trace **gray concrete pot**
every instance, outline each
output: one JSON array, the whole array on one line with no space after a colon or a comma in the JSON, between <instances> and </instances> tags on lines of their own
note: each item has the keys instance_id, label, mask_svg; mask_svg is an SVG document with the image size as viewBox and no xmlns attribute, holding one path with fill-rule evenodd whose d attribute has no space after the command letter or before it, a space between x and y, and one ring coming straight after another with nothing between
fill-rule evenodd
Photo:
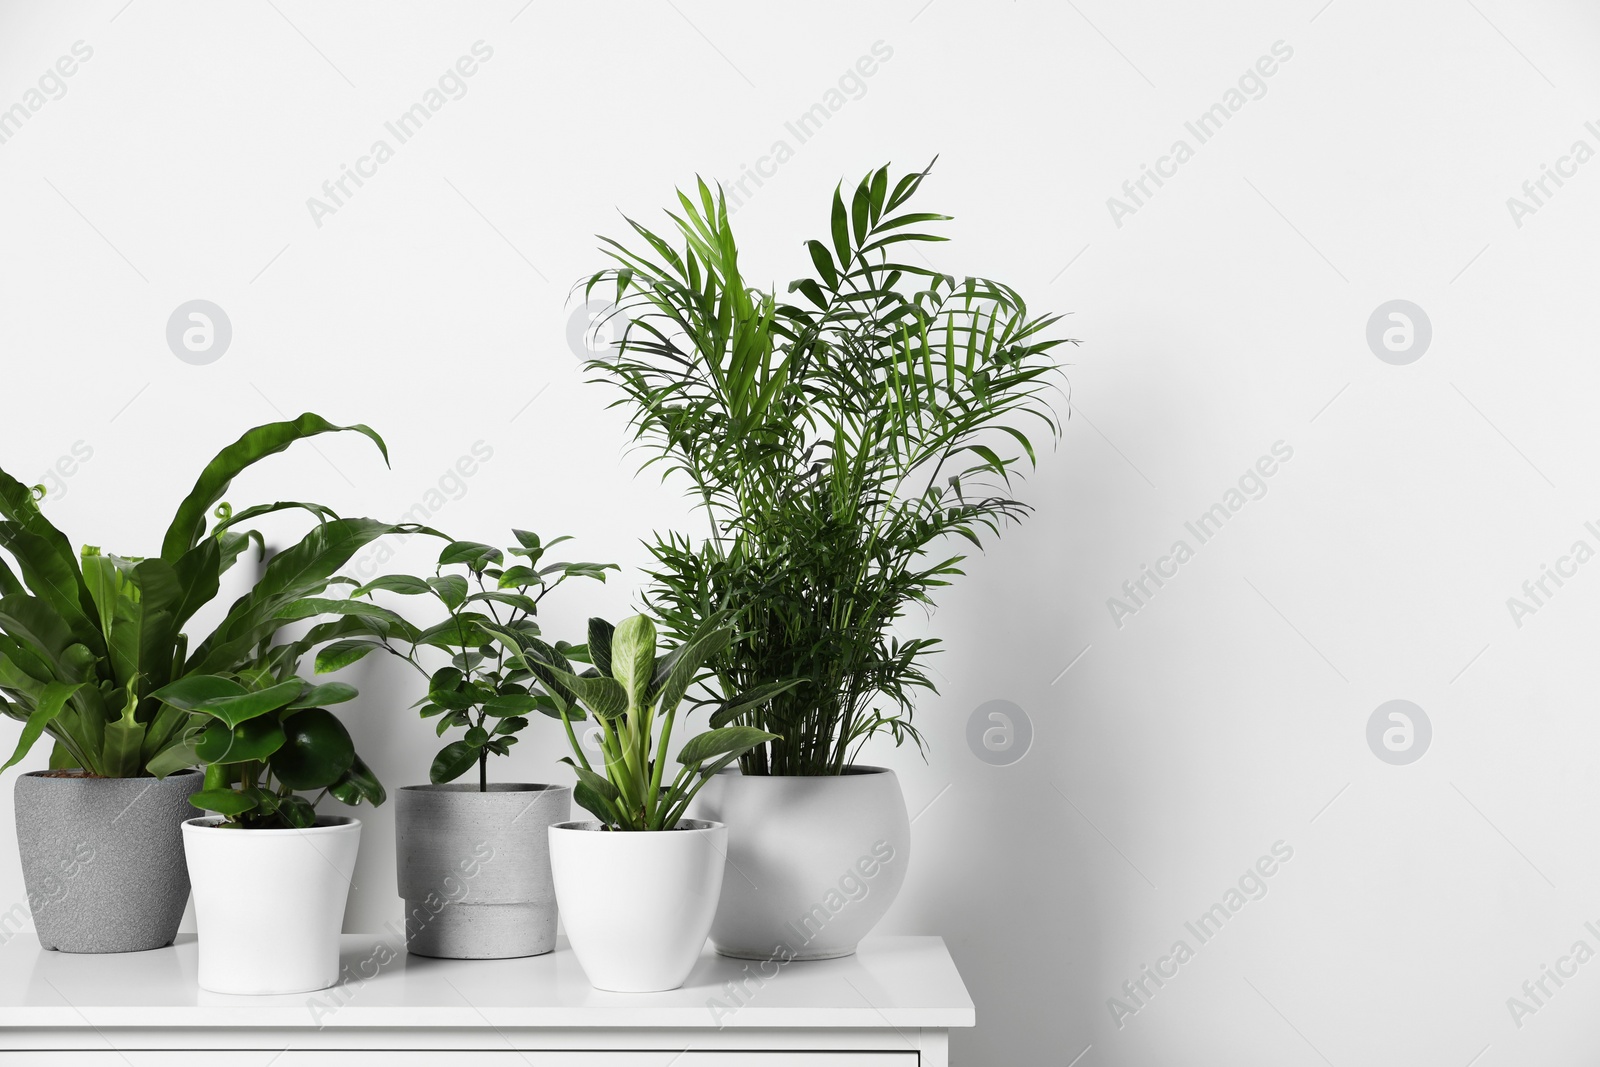
<instances>
[{"instance_id":1,"label":"gray concrete pot","mask_svg":"<svg viewBox=\"0 0 1600 1067\"><path fill-rule=\"evenodd\" d=\"M29 905L40 943L46 949L86 953L142 951L162 947L174 939L191 890L180 829L183 821L198 814L187 798L202 787L203 775L186 769L161 780L146 778L51 777L47 771L19 775L14 792L18 842Z\"/></svg>"},{"instance_id":2,"label":"gray concrete pot","mask_svg":"<svg viewBox=\"0 0 1600 1067\"><path fill-rule=\"evenodd\" d=\"M408 951L419 955L463 959L494 959L538 955L554 949L558 914L551 871L547 827L570 818L571 790L566 787L536 784L491 783L488 792L479 792L475 784L405 786L395 794L398 891L405 902Z\"/></svg>"}]
</instances>

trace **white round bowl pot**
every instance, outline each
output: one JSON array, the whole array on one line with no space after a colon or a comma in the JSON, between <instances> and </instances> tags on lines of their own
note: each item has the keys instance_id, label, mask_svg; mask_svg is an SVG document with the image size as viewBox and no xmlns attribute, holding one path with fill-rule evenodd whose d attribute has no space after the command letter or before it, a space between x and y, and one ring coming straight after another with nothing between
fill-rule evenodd
<instances>
[{"instance_id":1,"label":"white round bowl pot","mask_svg":"<svg viewBox=\"0 0 1600 1067\"><path fill-rule=\"evenodd\" d=\"M621 992L667 991L682 986L700 957L717 907L723 881L727 828L718 823L685 819L675 829L651 832L608 831L595 821L564 822L549 826L550 853L558 907L571 947L591 984L599 989Z\"/></svg>"},{"instance_id":2,"label":"white round bowl pot","mask_svg":"<svg viewBox=\"0 0 1600 1067\"><path fill-rule=\"evenodd\" d=\"M904 882L910 859L910 826L904 796L895 774L885 768L858 766L839 776L746 776L732 769L714 776L695 799L694 815L728 825L727 869L721 903L711 931L712 944L723 955L749 959L810 960L849 956L890 909Z\"/></svg>"},{"instance_id":3,"label":"white round bowl pot","mask_svg":"<svg viewBox=\"0 0 1600 1067\"><path fill-rule=\"evenodd\" d=\"M306 829L245 829L224 827L219 817L186 820L182 829L195 906L198 940L198 985L208 991L232 994L285 994L318 990L333 985L338 978L340 934L360 839L361 822L351 817L324 817Z\"/></svg>"}]
</instances>

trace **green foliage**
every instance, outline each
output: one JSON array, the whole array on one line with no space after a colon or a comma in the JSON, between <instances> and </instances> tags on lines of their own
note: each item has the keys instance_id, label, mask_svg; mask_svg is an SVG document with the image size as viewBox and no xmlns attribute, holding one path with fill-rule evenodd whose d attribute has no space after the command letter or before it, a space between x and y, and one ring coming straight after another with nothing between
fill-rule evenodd
<instances>
[{"instance_id":1,"label":"green foliage","mask_svg":"<svg viewBox=\"0 0 1600 1067\"><path fill-rule=\"evenodd\" d=\"M543 683L565 725L574 757L564 759L578 774L573 797L610 829L621 831L673 830L706 780L746 752L777 737L744 724L713 729L691 738L678 753L679 768L669 785L663 784L672 732L679 707L691 684L698 680L708 659L727 647L734 631L720 620L710 620L685 643L658 656L656 627L648 617L635 615L614 626L599 618L589 620L589 644L566 649L595 666L578 675L564 652L535 638L521 639L521 663ZM591 765L571 724L584 718L584 708L597 722L604 761L600 772Z\"/></svg>"},{"instance_id":2,"label":"green foliage","mask_svg":"<svg viewBox=\"0 0 1600 1067\"><path fill-rule=\"evenodd\" d=\"M429 779L435 784L453 781L476 765L480 790L487 790L489 755L507 755L534 711L557 717L556 702L538 690L533 673L518 664L523 640L540 636L536 613L544 596L572 576L603 580L617 565L576 562L543 562L547 549L571 538L559 537L544 544L536 533L514 529L517 546L503 550L482 543L452 541L442 550L433 577L387 574L353 590L344 610L351 630L361 632L324 647L315 661L319 673L337 670L380 648L408 661L428 682L427 695L417 704L424 719L437 717L437 735L463 729L464 735L444 745L432 762ZM445 610L445 620L420 631L369 600L377 592L432 598ZM423 663L425 650L444 653L448 665L431 669Z\"/></svg>"},{"instance_id":3,"label":"green foliage","mask_svg":"<svg viewBox=\"0 0 1600 1067\"><path fill-rule=\"evenodd\" d=\"M686 477L714 532L701 543L675 534L656 539L652 607L670 634L683 640L726 611L736 627L735 638L709 660L724 698L712 722L760 727L780 736L741 758L745 773L836 774L848 767L863 741L881 731L921 743L911 721L916 690L934 688L923 666L937 641L894 637L895 621L961 572L962 555L939 550L953 534L976 546L1030 509L1011 495L1013 477L1036 460L1032 433L1060 433L1048 399L1061 368L1051 351L1066 341L1049 336L1060 316L1031 316L1019 292L995 280L952 277L900 257L913 243L945 240L926 228L948 217L907 209L927 170L891 180L887 167L868 174L850 196L835 190L828 237L805 242L815 273L788 286L795 303L745 284L724 198L700 184L698 202L679 192L682 215L669 212L680 247L629 219L644 247L604 241L616 266L593 275L584 291L614 289L615 313L629 321L614 355L589 362L594 378L620 387L638 441L667 475Z\"/></svg>"},{"instance_id":4,"label":"green foliage","mask_svg":"<svg viewBox=\"0 0 1600 1067\"><path fill-rule=\"evenodd\" d=\"M191 710L154 695L176 683L190 692L207 677L230 677L256 664L290 678L294 661L315 643L272 646L282 627L313 614L302 607L336 581L335 573L364 544L400 528L366 519L342 519L320 505L281 501L235 513L221 500L233 478L256 462L310 436L349 430L365 435L387 456L381 437L365 426L338 427L311 413L252 429L212 459L176 513L157 558L120 557L86 545L80 555L39 510L42 487L31 491L0 470L0 664L0 712L26 723L7 768L21 760L45 732L55 740L52 767L77 767L104 777L162 776L199 762L197 747L207 724L196 720ZM291 509L309 511L319 522L301 542L274 557L257 583L236 601L216 629L192 652L184 629L197 611L217 597L222 577L253 542L260 549L261 535L239 525L260 515ZM248 700L224 713L247 721ZM209 534L204 530L207 512L216 517Z\"/></svg>"},{"instance_id":5,"label":"green foliage","mask_svg":"<svg viewBox=\"0 0 1600 1067\"><path fill-rule=\"evenodd\" d=\"M347 805L384 803L384 787L356 753L349 732L334 714L312 703L352 699L357 693L348 687L314 685L291 675L280 679L270 667L253 666L229 675L190 675L155 692L152 698L191 716L186 738L206 772L204 788L189 798L194 807L224 816L227 825L252 829L304 828L315 824L317 801L297 795L299 791L321 790ZM275 657L280 669L294 670L295 657Z\"/></svg>"}]
</instances>

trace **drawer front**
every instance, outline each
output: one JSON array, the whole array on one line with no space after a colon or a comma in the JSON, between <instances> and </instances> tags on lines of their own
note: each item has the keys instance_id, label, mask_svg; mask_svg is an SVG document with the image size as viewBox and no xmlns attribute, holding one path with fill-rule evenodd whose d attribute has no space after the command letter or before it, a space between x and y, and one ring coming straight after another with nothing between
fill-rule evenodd
<instances>
[{"instance_id":1,"label":"drawer front","mask_svg":"<svg viewBox=\"0 0 1600 1067\"><path fill-rule=\"evenodd\" d=\"M443 1062L455 1067L917 1067L921 1057L915 1052L795 1051L791 1052L693 1051L474 1051L468 1050L384 1051L291 1050L287 1051L187 1050L72 1051L25 1051L4 1053L6 1067L214 1067L224 1061L231 1067L436 1067Z\"/></svg>"}]
</instances>

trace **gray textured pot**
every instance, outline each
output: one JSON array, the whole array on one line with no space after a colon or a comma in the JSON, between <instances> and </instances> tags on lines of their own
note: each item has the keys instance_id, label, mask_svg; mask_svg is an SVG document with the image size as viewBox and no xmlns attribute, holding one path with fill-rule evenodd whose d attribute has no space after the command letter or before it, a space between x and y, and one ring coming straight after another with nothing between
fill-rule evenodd
<instances>
[{"instance_id":1,"label":"gray textured pot","mask_svg":"<svg viewBox=\"0 0 1600 1067\"><path fill-rule=\"evenodd\" d=\"M488 792L479 792L475 784L405 786L396 793L396 833L399 894L406 903L407 950L418 955L466 959L512 958L549 953L555 946L557 911L550 863L547 827L570 818L571 790L566 787L536 784L491 783Z\"/></svg>"},{"instance_id":2,"label":"gray textured pot","mask_svg":"<svg viewBox=\"0 0 1600 1067\"><path fill-rule=\"evenodd\" d=\"M180 830L183 821L198 814L187 798L202 787L203 775L189 769L160 780L152 778L51 777L48 771L19 775L14 790L18 843L30 910L41 945L47 949L88 953L140 951L163 947L174 939L191 890Z\"/></svg>"}]
</instances>

